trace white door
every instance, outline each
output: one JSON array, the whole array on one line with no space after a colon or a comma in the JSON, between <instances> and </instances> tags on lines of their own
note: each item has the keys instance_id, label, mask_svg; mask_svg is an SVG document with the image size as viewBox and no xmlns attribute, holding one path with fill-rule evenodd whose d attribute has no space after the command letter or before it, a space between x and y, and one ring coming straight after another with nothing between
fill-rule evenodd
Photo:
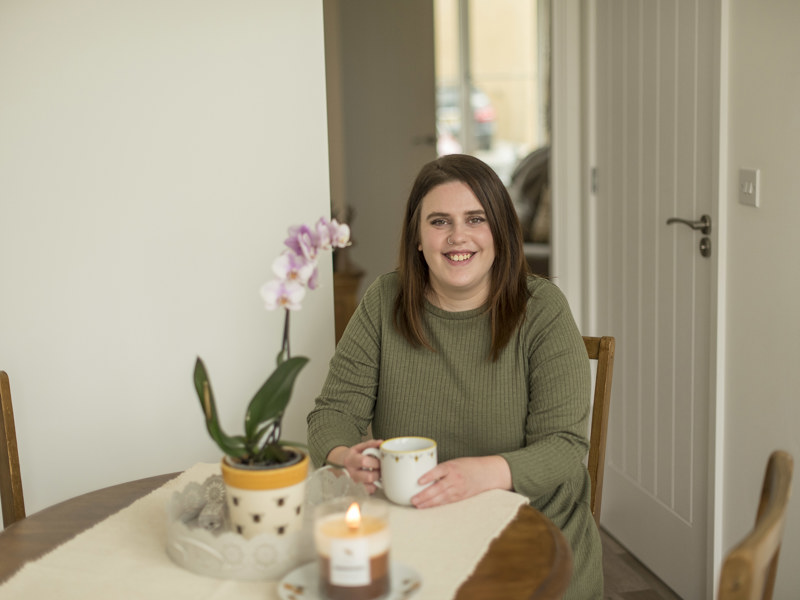
<instances>
[{"instance_id":1,"label":"white door","mask_svg":"<svg viewBox=\"0 0 800 600\"><path fill-rule=\"evenodd\" d=\"M602 525L680 595L688 600L707 597L711 575L708 563L710 539L707 501L714 468L709 465L709 415L712 405L717 258L713 248L716 238L718 150L716 121L719 113L716 86L719 55L715 43L719 18L717 0L598 0L596 39L597 121L598 331L618 338L609 428ZM704 213L713 219L709 236L680 223L667 225L669 217L698 221ZM711 257L702 256L699 247L703 237L711 244Z\"/></svg>"},{"instance_id":2,"label":"white door","mask_svg":"<svg viewBox=\"0 0 800 600\"><path fill-rule=\"evenodd\" d=\"M352 222L354 241L352 252L353 260L365 273L362 290L378 276L395 268L404 207L415 175L423 164L436 158L434 36L432 0L342 0L335 3L338 8L342 104L343 114L345 202L355 210Z\"/></svg>"}]
</instances>

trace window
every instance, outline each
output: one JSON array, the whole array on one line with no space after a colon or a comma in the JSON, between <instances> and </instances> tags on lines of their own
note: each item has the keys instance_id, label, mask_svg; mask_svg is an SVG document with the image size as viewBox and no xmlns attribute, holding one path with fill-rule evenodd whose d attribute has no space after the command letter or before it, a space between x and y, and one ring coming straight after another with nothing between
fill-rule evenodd
<instances>
[{"instance_id":1,"label":"window","mask_svg":"<svg viewBox=\"0 0 800 600\"><path fill-rule=\"evenodd\" d=\"M532 151L549 144L548 110L549 52L549 0L435 0L435 36L437 100L437 150L439 155L458 152L473 154L491 165L508 185L515 165ZM461 118L463 112L471 117L465 120Z\"/></svg>"}]
</instances>

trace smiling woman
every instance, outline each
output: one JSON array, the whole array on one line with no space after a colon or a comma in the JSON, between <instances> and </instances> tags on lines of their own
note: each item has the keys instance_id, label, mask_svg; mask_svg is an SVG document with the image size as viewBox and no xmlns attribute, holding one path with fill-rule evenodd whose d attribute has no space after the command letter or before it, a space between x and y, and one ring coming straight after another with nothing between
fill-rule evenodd
<instances>
[{"instance_id":1,"label":"smiling woman","mask_svg":"<svg viewBox=\"0 0 800 600\"><path fill-rule=\"evenodd\" d=\"M478 264L488 263L487 272L489 287L482 298L467 298L472 291L467 278L449 284L449 291L462 301L452 306L452 310L464 310L489 304L488 310L492 313L492 352L494 357L507 342L523 314L527 300L527 265L524 255L521 229L507 190L494 171L479 159L466 155L449 155L426 164L419 173L410 194L403 226L398 272L402 280L395 316L398 328L412 344L429 347L422 325L425 303L440 294L434 281L439 273L442 260L438 252L427 255L422 246L423 231L431 224L424 217L439 210L445 212L455 224L441 224L447 234L447 245L459 250L479 250L486 255ZM467 242L481 242L481 248L456 247ZM488 242L479 234L472 240L466 239L483 230L490 237ZM454 213L461 212L462 225Z\"/></svg>"},{"instance_id":2,"label":"smiling woman","mask_svg":"<svg viewBox=\"0 0 800 600\"><path fill-rule=\"evenodd\" d=\"M381 464L368 450L393 437L416 436L436 440L440 462L416 480L424 488L410 499L417 509L443 505L494 489L518 491L562 529L569 539L576 564L567 598L598 599L602 593L601 547L598 532L589 508L590 480L585 465L590 390L589 367L585 346L563 295L550 281L529 275L523 251L521 229L508 192L492 168L469 155L447 155L424 165L416 178L406 205L397 271L382 275L368 288L336 349L325 384L308 419L309 445L313 462L339 465L372 493L381 475ZM370 427L375 439L365 440Z\"/></svg>"}]
</instances>

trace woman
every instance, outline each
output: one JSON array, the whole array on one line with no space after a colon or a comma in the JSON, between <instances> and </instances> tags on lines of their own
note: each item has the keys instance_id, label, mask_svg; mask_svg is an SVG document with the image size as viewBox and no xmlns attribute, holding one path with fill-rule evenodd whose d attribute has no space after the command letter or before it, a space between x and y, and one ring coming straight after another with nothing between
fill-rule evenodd
<instances>
[{"instance_id":1,"label":"woman","mask_svg":"<svg viewBox=\"0 0 800 600\"><path fill-rule=\"evenodd\" d=\"M567 598L602 598L601 542L589 508L590 480L583 462L589 445L586 436L589 416L590 372L584 344L562 293L548 280L530 276L524 256L521 229L505 186L488 166L470 155L447 155L423 166L408 199L403 227L398 271L380 276L366 292L337 347L323 390L308 418L308 436L313 462L341 465L372 493L380 475L378 459L362 454L365 448L378 446L383 439L409 434L436 439L440 464L419 479L420 484L435 482L412 499L420 509L461 500L492 488L513 490L526 496L565 533L573 549L574 571ZM376 439L364 441L370 425Z\"/></svg>"}]
</instances>

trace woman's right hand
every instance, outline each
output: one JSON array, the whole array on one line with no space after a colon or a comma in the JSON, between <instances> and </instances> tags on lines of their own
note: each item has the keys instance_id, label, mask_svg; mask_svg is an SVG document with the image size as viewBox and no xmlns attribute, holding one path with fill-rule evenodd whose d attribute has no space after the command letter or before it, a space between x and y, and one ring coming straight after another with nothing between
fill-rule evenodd
<instances>
[{"instance_id":1,"label":"woman's right hand","mask_svg":"<svg viewBox=\"0 0 800 600\"><path fill-rule=\"evenodd\" d=\"M337 466L345 468L353 481L364 484L368 494L373 494L377 488L374 482L380 479L380 463L378 459L372 456L362 454L365 449L379 447L383 440L369 440L355 445L351 447L341 446L336 447L330 451L326 459L326 464Z\"/></svg>"}]
</instances>

